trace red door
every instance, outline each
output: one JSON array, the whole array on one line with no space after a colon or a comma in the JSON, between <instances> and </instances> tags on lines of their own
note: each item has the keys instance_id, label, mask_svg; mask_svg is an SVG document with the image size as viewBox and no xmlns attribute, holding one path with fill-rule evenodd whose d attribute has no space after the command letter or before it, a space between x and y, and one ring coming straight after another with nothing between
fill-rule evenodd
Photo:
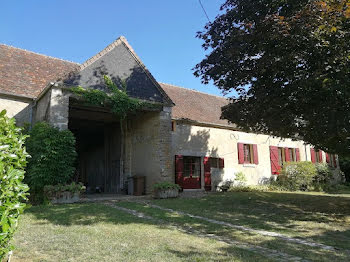
<instances>
[{"instance_id":1,"label":"red door","mask_svg":"<svg viewBox=\"0 0 350 262\"><path fill-rule=\"evenodd\" d=\"M201 158L199 157L183 156L176 155L176 183L180 185L183 189L200 189L201 187Z\"/></svg>"}]
</instances>

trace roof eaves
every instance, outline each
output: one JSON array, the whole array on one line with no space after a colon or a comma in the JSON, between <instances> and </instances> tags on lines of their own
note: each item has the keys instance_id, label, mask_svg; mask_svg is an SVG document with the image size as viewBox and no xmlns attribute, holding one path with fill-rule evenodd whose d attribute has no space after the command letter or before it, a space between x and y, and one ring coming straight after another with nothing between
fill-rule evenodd
<instances>
[{"instance_id":1,"label":"roof eaves","mask_svg":"<svg viewBox=\"0 0 350 262\"><path fill-rule=\"evenodd\" d=\"M16 94L11 93L3 91L0 91L0 96L4 97L15 98L15 99L31 101L35 100L35 97L31 96Z\"/></svg>"},{"instance_id":2,"label":"roof eaves","mask_svg":"<svg viewBox=\"0 0 350 262\"><path fill-rule=\"evenodd\" d=\"M228 125L211 123L207 122L193 120L186 118L171 118L174 120L180 122L187 123L193 125L201 126L212 127L224 129L227 129L236 131L240 131L240 129L233 125Z\"/></svg>"}]
</instances>

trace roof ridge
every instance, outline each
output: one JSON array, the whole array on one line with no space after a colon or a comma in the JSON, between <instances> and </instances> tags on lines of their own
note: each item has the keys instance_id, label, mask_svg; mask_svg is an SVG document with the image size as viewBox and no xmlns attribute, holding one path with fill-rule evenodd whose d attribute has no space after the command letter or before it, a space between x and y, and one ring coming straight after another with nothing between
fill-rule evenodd
<instances>
[{"instance_id":1,"label":"roof ridge","mask_svg":"<svg viewBox=\"0 0 350 262\"><path fill-rule=\"evenodd\" d=\"M220 96L207 93L193 89L191 89L184 87L175 85L162 82L158 82L161 84L168 85L173 87L185 89L189 91L197 92L203 94L215 97L222 99L228 100L226 99L229 99L223 96Z\"/></svg>"},{"instance_id":2,"label":"roof ridge","mask_svg":"<svg viewBox=\"0 0 350 262\"><path fill-rule=\"evenodd\" d=\"M91 57L81 64L80 69L81 70L85 69L86 67L90 65L96 61L101 57L112 50L113 49L121 43L122 43L123 36L121 36L119 37L96 54Z\"/></svg>"},{"instance_id":3,"label":"roof ridge","mask_svg":"<svg viewBox=\"0 0 350 262\"><path fill-rule=\"evenodd\" d=\"M140 66L145 73L148 77L154 84L157 89L161 92L165 99L169 101L172 105L173 103L169 96L168 95L154 78L153 76L147 68L124 36L120 36L110 44L102 50L81 64L80 69L81 70L85 69L87 67L102 57L109 52L113 50L113 49L121 44L123 44L131 55Z\"/></svg>"},{"instance_id":4,"label":"roof ridge","mask_svg":"<svg viewBox=\"0 0 350 262\"><path fill-rule=\"evenodd\" d=\"M0 45L1 45L11 48L16 49L30 53L34 54L48 58L58 60L65 62L67 62L75 64L80 65L79 63L64 59L60 58L47 55L39 53L29 50L22 48L17 47L10 45L2 43L0 43Z\"/></svg>"}]
</instances>

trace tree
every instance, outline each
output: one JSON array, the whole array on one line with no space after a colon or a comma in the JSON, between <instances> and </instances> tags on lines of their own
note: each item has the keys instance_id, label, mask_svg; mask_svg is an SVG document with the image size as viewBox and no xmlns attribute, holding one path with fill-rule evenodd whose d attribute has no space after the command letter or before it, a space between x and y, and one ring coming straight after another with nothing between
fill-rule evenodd
<instances>
[{"instance_id":1,"label":"tree","mask_svg":"<svg viewBox=\"0 0 350 262\"><path fill-rule=\"evenodd\" d=\"M212 81L225 93L235 92L229 104L222 109L222 117L238 125L242 130L284 137L290 137L303 140L330 153L350 154L350 87L350 0L307 1L295 0L228 0L221 8L222 14L216 17L215 21L207 24L204 31L198 33L197 37L204 40L203 48L211 52L195 67L194 74L202 79L203 84Z\"/></svg>"}]
</instances>

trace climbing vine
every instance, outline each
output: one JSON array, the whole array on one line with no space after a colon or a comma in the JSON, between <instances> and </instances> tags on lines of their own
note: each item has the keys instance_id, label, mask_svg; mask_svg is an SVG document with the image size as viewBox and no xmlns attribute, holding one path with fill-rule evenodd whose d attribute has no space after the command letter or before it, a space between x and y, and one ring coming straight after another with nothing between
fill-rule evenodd
<instances>
[{"instance_id":1,"label":"climbing vine","mask_svg":"<svg viewBox=\"0 0 350 262\"><path fill-rule=\"evenodd\" d=\"M72 87L70 90L77 95L82 98L83 98L86 103L92 105L106 107L111 109L112 113L118 117L120 122L120 126L121 136L124 137L124 128L126 128L126 121L123 121L127 118L128 114L134 113L138 110L145 109L161 109L161 105L145 101L135 98L130 97L127 93L126 88L126 82L122 80L120 89L108 76L104 75L104 80L109 92L105 92L101 90L89 88L77 87ZM124 147L124 139L121 140L120 165L120 174L123 178L124 167L123 169Z\"/></svg>"},{"instance_id":2,"label":"climbing vine","mask_svg":"<svg viewBox=\"0 0 350 262\"><path fill-rule=\"evenodd\" d=\"M109 107L114 114L119 117L120 121L124 120L128 114L132 113L140 109L147 108L155 108L160 105L155 104L135 98L129 96L126 91L126 82L124 81L121 82L121 88L118 87L109 77L105 75L104 80L109 92L105 92L101 90L89 88L77 87L72 87L70 90L74 93L83 98L86 103L89 104L98 106Z\"/></svg>"}]
</instances>

